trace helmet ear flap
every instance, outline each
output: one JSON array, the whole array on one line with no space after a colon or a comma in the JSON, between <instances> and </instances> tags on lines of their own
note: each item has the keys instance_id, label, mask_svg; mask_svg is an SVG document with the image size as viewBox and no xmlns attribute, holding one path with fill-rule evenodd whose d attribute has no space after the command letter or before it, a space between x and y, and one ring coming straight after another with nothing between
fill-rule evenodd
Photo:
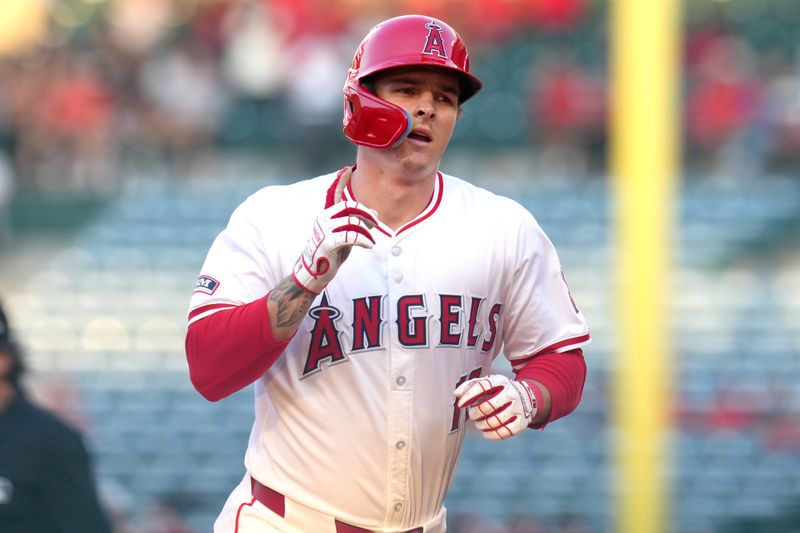
<instances>
[{"instance_id":1,"label":"helmet ear flap","mask_svg":"<svg viewBox=\"0 0 800 533\"><path fill-rule=\"evenodd\" d=\"M368 91L358 82L347 83L344 89L344 111L343 130L346 137L353 142L360 145L375 148L384 149L391 148L402 142L409 132L411 127L411 118L406 110L394 104L380 98Z\"/></svg>"}]
</instances>

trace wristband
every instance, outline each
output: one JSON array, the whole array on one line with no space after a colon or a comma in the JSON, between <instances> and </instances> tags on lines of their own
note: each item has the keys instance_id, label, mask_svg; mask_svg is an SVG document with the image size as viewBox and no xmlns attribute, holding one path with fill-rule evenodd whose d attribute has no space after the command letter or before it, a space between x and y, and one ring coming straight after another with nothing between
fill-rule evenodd
<instances>
[{"instance_id":1,"label":"wristband","mask_svg":"<svg viewBox=\"0 0 800 533\"><path fill-rule=\"evenodd\" d=\"M530 389L533 394L536 405L536 411L539 412L544 406L544 401L543 394L539 385L532 381L525 378L525 382L529 385ZM532 422L527 426L530 428L542 427L544 424L535 424Z\"/></svg>"}]
</instances>

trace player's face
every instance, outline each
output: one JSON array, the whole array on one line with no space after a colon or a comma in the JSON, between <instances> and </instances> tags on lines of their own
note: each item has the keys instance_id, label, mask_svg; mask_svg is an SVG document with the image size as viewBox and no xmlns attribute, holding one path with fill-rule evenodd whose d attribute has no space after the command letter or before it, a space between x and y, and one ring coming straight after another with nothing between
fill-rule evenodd
<instances>
[{"instance_id":1,"label":"player's face","mask_svg":"<svg viewBox=\"0 0 800 533\"><path fill-rule=\"evenodd\" d=\"M375 80L374 86L377 96L404 108L411 116L411 130L407 137L396 147L392 149L393 155L401 160L404 168L411 171L434 172L451 139L459 112L459 81L457 75L441 69L412 67L407 67L391 71Z\"/></svg>"}]
</instances>

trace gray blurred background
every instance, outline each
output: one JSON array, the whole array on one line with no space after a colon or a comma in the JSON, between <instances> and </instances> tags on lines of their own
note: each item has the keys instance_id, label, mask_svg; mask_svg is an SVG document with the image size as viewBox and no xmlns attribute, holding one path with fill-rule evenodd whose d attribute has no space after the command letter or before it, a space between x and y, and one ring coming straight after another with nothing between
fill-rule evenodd
<instances>
[{"instance_id":1,"label":"gray blurred background","mask_svg":"<svg viewBox=\"0 0 800 533\"><path fill-rule=\"evenodd\" d=\"M590 322L594 342L585 350L589 371L583 402L573 415L541 431L495 444L470 433L448 502L452 533L597 533L613 530L614 509L608 395L615 354L612 225L615 219L607 173L608 4L591 0L447 0L370 2L365 0L0 0L0 294L32 368L29 384L37 399L86 432L103 498L121 533L206 533L229 492L243 474L242 457L252 420L252 392L249 388L215 404L205 402L189 385L183 349L187 304L206 251L236 205L261 186L328 173L354 161L354 149L341 134L341 87L356 45L375 21L414 11L441 17L457 28L469 46L474 70L486 89L468 104L441 169L517 199L533 212L558 249L575 298ZM685 0L681 123L684 155L678 201L675 265L670 322L675 357L670 456L671 531L683 533L800 532L800 3L796 0Z\"/></svg>"}]
</instances>

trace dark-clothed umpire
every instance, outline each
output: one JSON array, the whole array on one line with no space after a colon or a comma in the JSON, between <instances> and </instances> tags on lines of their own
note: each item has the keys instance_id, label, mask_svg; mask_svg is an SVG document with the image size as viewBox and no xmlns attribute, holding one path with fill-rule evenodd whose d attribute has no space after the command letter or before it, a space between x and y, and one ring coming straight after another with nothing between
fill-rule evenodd
<instances>
[{"instance_id":1,"label":"dark-clothed umpire","mask_svg":"<svg viewBox=\"0 0 800 533\"><path fill-rule=\"evenodd\" d=\"M7 317L0 306L0 533L111 533L111 528L99 501L87 451L79 432L63 423L54 415L29 401L20 383L24 368L21 350L12 337Z\"/></svg>"}]
</instances>

